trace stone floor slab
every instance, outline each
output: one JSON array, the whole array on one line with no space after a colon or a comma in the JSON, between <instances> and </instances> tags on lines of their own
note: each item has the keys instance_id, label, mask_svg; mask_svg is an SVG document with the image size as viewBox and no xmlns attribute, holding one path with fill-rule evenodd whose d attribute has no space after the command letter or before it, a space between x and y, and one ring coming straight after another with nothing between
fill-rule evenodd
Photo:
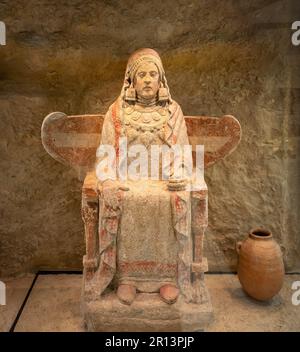
<instances>
[{"instance_id":1,"label":"stone floor slab","mask_svg":"<svg viewBox=\"0 0 300 352\"><path fill-rule=\"evenodd\" d=\"M300 275L286 275L284 281L283 289L271 300L267 302L261 302L251 298L243 291L236 275L229 275L206 275L206 281L210 293L215 316L215 321L208 329L208 331L233 332L261 332L300 331L300 305L296 306L292 304L292 296L295 291L292 288L292 282L296 281L300 281Z\"/></svg>"},{"instance_id":2,"label":"stone floor slab","mask_svg":"<svg viewBox=\"0 0 300 352\"><path fill-rule=\"evenodd\" d=\"M300 280L300 275L286 275L283 288L279 294L269 302L259 302L247 296L241 288L237 276L230 274L206 274L206 283L211 297L214 313L214 322L209 326L208 331L300 331L300 305L296 306L292 304L292 296L295 291L292 290L292 282ZM59 275L47 275L39 276L16 327L15 331L84 331L83 321L81 316L80 307L81 283L82 275L61 274Z\"/></svg>"},{"instance_id":3,"label":"stone floor slab","mask_svg":"<svg viewBox=\"0 0 300 352\"><path fill-rule=\"evenodd\" d=\"M35 274L29 274L21 278L9 279L0 279L5 284L6 288L5 301L6 305L0 305L0 332L8 332L11 328L24 301L29 290L35 277Z\"/></svg>"},{"instance_id":4,"label":"stone floor slab","mask_svg":"<svg viewBox=\"0 0 300 352\"><path fill-rule=\"evenodd\" d=\"M54 275L39 275L34 287L15 329L18 332L64 332L75 332L84 331L83 322L80 310L81 285L82 279L82 275L72 274L58 274Z\"/></svg>"}]
</instances>

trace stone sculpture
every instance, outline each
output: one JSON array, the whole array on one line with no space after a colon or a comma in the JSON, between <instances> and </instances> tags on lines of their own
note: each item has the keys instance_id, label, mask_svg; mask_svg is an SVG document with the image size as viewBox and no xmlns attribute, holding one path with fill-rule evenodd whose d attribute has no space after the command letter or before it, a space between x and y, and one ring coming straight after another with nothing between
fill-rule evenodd
<instances>
[{"instance_id":1,"label":"stone sculpture","mask_svg":"<svg viewBox=\"0 0 300 352\"><path fill-rule=\"evenodd\" d=\"M134 157L123 152L121 140L126 137L127 148L141 144L149 155L152 145L161 146L188 145L203 144L209 149L205 151L205 168L234 150L240 139L240 127L237 120L228 114L222 118L196 117L184 117L180 106L172 99L161 60L157 52L151 49L140 49L130 56L127 66L124 81L120 96L110 107L103 120L99 115L67 116L62 113L52 113L45 118L42 128L42 140L47 151L56 159L76 167L85 176L82 200L82 216L85 224L86 254L83 259L84 271L82 298L82 308L87 329L93 331L194 331L204 329L212 318L212 308L204 280L204 272L208 270L207 261L203 256L203 238L207 223L207 187L203 178L197 180L196 187L187 187L195 183L185 172L178 180L174 175L174 160L170 162L171 176L169 180L163 179L164 169L159 161L159 179L149 179L153 166L147 166L148 176L143 175L138 179L131 179L123 173L122 165L133 161ZM96 150L99 145L113 146L116 152L114 162L117 172L113 175L108 167L108 156L98 151L95 161ZM70 143L75 133L89 133L92 137L87 145ZM101 178L105 171L107 177ZM185 170L185 163L180 166Z\"/></svg>"}]
</instances>

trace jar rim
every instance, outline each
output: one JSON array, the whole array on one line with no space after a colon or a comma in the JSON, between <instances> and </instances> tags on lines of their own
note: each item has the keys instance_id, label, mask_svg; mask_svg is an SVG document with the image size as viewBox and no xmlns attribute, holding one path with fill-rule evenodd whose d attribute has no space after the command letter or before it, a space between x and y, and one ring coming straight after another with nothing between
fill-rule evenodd
<instances>
[{"instance_id":1,"label":"jar rim","mask_svg":"<svg viewBox=\"0 0 300 352\"><path fill-rule=\"evenodd\" d=\"M269 239L273 237L271 231L267 230L263 228L255 228L250 231L249 236L256 239L264 240Z\"/></svg>"}]
</instances>

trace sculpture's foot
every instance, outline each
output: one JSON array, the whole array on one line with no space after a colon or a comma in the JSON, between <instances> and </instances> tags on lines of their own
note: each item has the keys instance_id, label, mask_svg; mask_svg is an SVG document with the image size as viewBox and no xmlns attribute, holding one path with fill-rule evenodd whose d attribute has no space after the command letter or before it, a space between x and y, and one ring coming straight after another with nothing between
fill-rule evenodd
<instances>
[{"instance_id":1,"label":"sculpture's foot","mask_svg":"<svg viewBox=\"0 0 300 352\"><path fill-rule=\"evenodd\" d=\"M169 304L171 304L175 303L179 295L179 290L176 286L169 284L165 285L160 288L160 295L163 301Z\"/></svg>"},{"instance_id":2,"label":"sculpture's foot","mask_svg":"<svg viewBox=\"0 0 300 352\"><path fill-rule=\"evenodd\" d=\"M120 286L119 284L117 291L117 295L120 301L125 304L130 305L134 301L136 294L136 289L135 287L131 285L121 284Z\"/></svg>"}]
</instances>

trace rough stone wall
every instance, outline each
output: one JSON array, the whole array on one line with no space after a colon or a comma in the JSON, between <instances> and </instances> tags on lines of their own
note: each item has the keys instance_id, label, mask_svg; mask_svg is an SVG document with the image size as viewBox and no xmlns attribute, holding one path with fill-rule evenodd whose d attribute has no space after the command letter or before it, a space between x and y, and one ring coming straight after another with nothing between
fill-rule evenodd
<instances>
[{"instance_id":1,"label":"rough stone wall","mask_svg":"<svg viewBox=\"0 0 300 352\"><path fill-rule=\"evenodd\" d=\"M127 58L131 52L140 47L152 47L161 53L172 95L187 115L212 115L233 114L240 121L243 132L242 142L233 154L207 171L206 178L209 189L209 225L205 241L205 248L211 271L236 271L235 242L244 238L252 227L263 226L271 230L282 247L287 271L300 271L299 202L299 184L300 88L299 65L300 47L291 46L291 23L297 19L297 1L249 0L210 0L94 1L9 0L0 2L0 20L5 22L7 27L7 46L0 46L0 196L0 275L6 276L39 269L81 269L85 245L80 211L81 185L75 172L53 160L41 146L40 130L43 119L50 111L62 111L68 114L103 113L120 92Z\"/></svg>"}]
</instances>

